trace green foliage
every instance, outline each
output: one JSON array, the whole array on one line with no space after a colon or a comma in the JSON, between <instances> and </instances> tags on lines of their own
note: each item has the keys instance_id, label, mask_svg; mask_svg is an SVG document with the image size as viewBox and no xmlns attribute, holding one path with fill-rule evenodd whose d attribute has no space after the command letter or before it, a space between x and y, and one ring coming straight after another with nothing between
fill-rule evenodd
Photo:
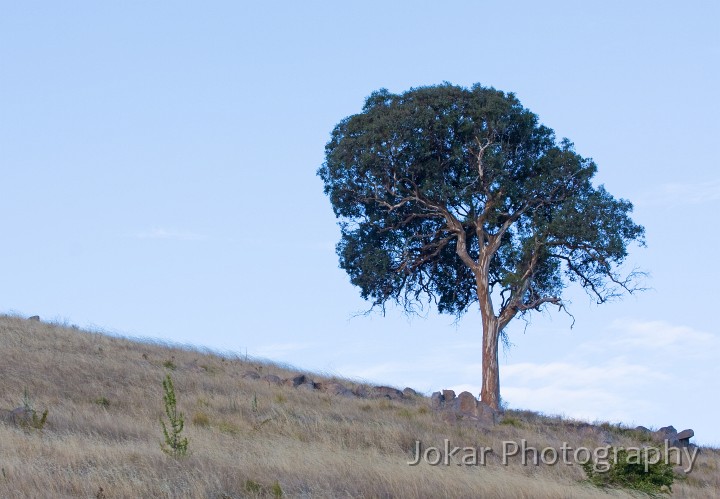
<instances>
[{"instance_id":1,"label":"green foliage","mask_svg":"<svg viewBox=\"0 0 720 499\"><path fill-rule=\"evenodd\" d=\"M246 492L255 496L270 496L276 498L280 498L284 495L281 487L278 481L275 481L272 486L267 487L258 482L254 480L246 480L244 486Z\"/></svg>"},{"instance_id":2,"label":"green foliage","mask_svg":"<svg viewBox=\"0 0 720 499\"><path fill-rule=\"evenodd\" d=\"M621 424L612 424L608 422L604 422L600 424L600 428L613 434L626 437L638 442L654 442L652 436L649 432L627 427Z\"/></svg>"},{"instance_id":3,"label":"green foliage","mask_svg":"<svg viewBox=\"0 0 720 499\"><path fill-rule=\"evenodd\" d=\"M110 405L110 401L105 396L94 399L94 403L102 407L107 409Z\"/></svg>"},{"instance_id":4,"label":"green foliage","mask_svg":"<svg viewBox=\"0 0 720 499\"><path fill-rule=\"evenodd\" d=\"M283 497L283 492L281 487L277 481L271 486L270 491L273 496L273 497L278 498Z\"/></svg>"},{"instance_id":5,"label":"green foliage","mask_svg":"<svg viewBox=\"0 0 720 499\"><path fill-rule=\"evenodd\" d=\"M660 456L661 450L653 447L649 460L647 454L642 452L628 451L628 449L620 449L610 454L607 471L596 471L596 464L591 461L583 465L585 471L590 482L599 487L619 487L633 489L653 495L671 491L674 476L672 465L654 457Z\"/></svg>"},{"instance_id":6,"label":"green foliage","mask_svg":"<svg viewBox=\"0 0 720 499\"><path fill-rule=\"evenodd\" d=\"M499 424L504 425L516 427L521 427L523 426L520 420L517 418L510 416L507 416L503 417Z\"/></svg>"},{"instance_id":7,"label":"green foliage","mask_svg":"<svg viewBox=\"0 0 720 499\"><path fill-rule=\"evenodd\" d=\"M184 417L182 413L178 413L177 408L176 397L172 380L169 373L163 381L164 396L163 397L165 409L170 428L161 420L165 444L160 446L165 453L174 457L181 457L186 455L188 446L188 439L180 436L184 428Z\"/></svg>"},{"instance_id":8,"label":"green foliage","mask_svg":"<svg viewBox=\"0 0 720 499\"><path fill-rule=\"evenodd\" d=\"M259 494L262 490L262 485L259 483L253 480L248 479L250 480L246 480L245 485L245 490L250 493L255 494Z\"/></svg>"},{"instance_id":9,"label":"green foliage","mask_svg":"<svg viewBox=\"0 0 720 499\"><path fill-rule=\"evenodd\" d=\"M591 181L597 169L593 161L576 153L568 139L557 142L553 130L540 124L536 115L524 108L513 94L476 85L469 89L445 84L437 86L414 88L398 96L382 89L369 96L361 113L345 118L335 128L325 150L325 162L318 171L341 227L341 242L336 246L341 265L363 297L379 307L392 300L412 312L427 299L436 302L439 312L460 315L478 300L476 276L485 278L490 294L500 296L500 310L508 319L552 304L559 305L563 288L575 280L600 303L632 288L632 276L621 278L613 269L624 261L630 241L642 241L644 229L628 218L633 204L613 198L602 186L595 188Z\"/></svg>"},{"instance_id":10,"label":"green foliage","mask_svg":"<svg viewBox=\"0 0 720 499\"><path fill-rule=\"evenodd\" d=\"M176 365L174 362L174 357L163 362L163 366L168 369L173 371L176 369Z\"/></svg>"},{"instance_id":11,"label":"green foliage","mask_svg":"<svg viewBox=\"0 0 720 499\"><path fill-rule=\"evenodd\" d=\"M23 414L18 421L19 426L26 430L33 430L42 431L46 423L49 411L45 409L40 416L35 409L28 390L26 387L23 392Z\"/></svg>"}]
</instances>

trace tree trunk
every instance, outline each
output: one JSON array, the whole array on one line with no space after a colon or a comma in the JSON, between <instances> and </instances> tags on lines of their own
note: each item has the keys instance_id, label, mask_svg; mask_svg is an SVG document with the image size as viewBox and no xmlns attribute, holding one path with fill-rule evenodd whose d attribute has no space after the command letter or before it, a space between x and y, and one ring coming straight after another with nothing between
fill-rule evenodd
<instances>
[{"instance_id":1,"label":"tree trunk","mask_svg":"<svg viewBox=\"0 0 720 499\"><path fill-rule=\"evenodd\" d=\"M488 317L483 310L482 317L483 334L482 339L482 387L480 395L481 400L492 408L498 410L500 403L500 396L499 373L498 355L499 325L498 320L491 312Z\"/></svg>"}]
</instances>

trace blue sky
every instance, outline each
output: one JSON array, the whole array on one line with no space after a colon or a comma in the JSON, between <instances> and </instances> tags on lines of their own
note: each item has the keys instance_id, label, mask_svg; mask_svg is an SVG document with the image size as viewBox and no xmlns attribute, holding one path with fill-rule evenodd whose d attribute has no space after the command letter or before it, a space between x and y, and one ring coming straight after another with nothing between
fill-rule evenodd
<instances>
[{"instance_id":1,"label":"blue sky","mask_svg":"<svg viewBox=\"0 0 720 499\"><path fill-rule=\"evenodd\" d=\"M444 388L468 389L477 395L480 385L480 318L472 311L456 324L447 315L408 319L392 307L383 315L356 316L367 307L338 266L334 248L340 234L317 172L331 128L341 119L360 110L365 97L382 86L394 92L445 81L468 86L477 82L513 93L546 124L598 163L597 183L635 204L634 219L647 228L647 249L632 248L628 263L649 271L652 290L599 308L577 289L568 291L576 326L563 314L536 315L526 330L522 321L509 326L512 348L501 353L501 393L510 406L588 419L695 429L698 443L720 445L716 418L720 380L720 334L713 314L717 280L716 255L720 177L717 156L720 74L720 6L715 2L599 2L355 2L3 2L0 19L0 216L4 237L0 250L0 310L138 336L240 352L317 371L430 392Z\"/></svg>"}]
</instances>

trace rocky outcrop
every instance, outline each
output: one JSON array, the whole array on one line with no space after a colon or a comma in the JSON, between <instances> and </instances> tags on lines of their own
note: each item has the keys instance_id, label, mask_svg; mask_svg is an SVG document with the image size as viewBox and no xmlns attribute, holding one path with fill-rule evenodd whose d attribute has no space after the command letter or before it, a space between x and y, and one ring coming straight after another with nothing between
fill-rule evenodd
<instances>
[{"instance_id":1,"label":"rocky outcrop","mask_svg":"<svg viewBox=\"0 0 720 499\"><path fill-rule=\"evenodd\" d=\"M370 398L386 398L392 400L399 400L405 398L403 394L400 390L391 387L385 386L376 386L370 389Z\"/></svg>"},{"instance_id":2,"label":"rocky outcrop","mask_svg":"<svg viewBox=\"0 0 720 499\"><path fill-rule=\"evenodd\" d=\"M335 396L365 398L376 398L392 400L406 400L421 396L416 391L410 388L406 388L402 391L396 388L387 386L357 386L353 389L350 388L338 381L326 381L316 382L304 374L300 374L284 379L272 374L262 375L256 371L249 370L243 373L240 377L244 379L263 381L273 385L279 386L283 385L297 389L320 392Z\"/></svg>"},{"instance_id":3,"label":"rocky outcrop","mask_svg":"<svg viewBox=\"0 0 720 499\"><path fill-rule=\"evenodd\" d=\"M488 405L479 400L469 392L465 391L456 396L454 390L444 390L440 392L433 393L430 399L431 408L441 413L443 419L450 421L464 420L474 422L483 426L492 426L498 422L499 412L495 410Z\"/></svg>"},{"instance_id":4,"label":"rocky outcrop","mask_svg":"<svg viewBox=\"0 0 720 499\"><path fill-rule=\"evenodd\" d=\"M322 382L316 384L317 389L328 394L338 396L350 397L354 396L352 391L342 384L338 382Z\"/></svg>"},{"instance_id":5,"label":"rocky outcrop","mask_svg":"<svg viewBox=\"0 0 720 499\"><path fill-rule=\"evenodd\" d=\"M690 439L695 435L693 429L686 429L680 432L675 429L673 425L663 427L655 431L653 431L643 426L637 426L634 430L648 434L652 439L660 443L667 441L669 446L680 447L688 447L694 445L690 443Z\"/></svg>"}]
</instances>

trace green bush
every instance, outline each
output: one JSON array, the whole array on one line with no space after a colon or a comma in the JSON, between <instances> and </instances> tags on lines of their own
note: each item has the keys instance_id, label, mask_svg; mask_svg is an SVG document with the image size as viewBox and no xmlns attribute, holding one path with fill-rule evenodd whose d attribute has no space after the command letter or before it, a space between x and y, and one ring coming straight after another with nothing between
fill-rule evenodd
<instances>
[{"instance_id":1,"label":"green bush","mask_svg":"<svg viewBox=\"0 0 720 499\"><path fill-rule=\"evenodd\" d=\"M165 443L165 445L161 445L162 450L169 455L176 457L184 456L187 452L188 442L188 438L181 438L181 434L184 428L184 417L182 413L178 413L176 403L176 398L172 381L169 373L163 381L165 411L169 422L170 430L163 420L161 422Z\"/></svg>"},{"instance_id":2,"label":"green bush","mask_svg":"<svg viewBox=\"0 0 720 499\"><path fill-rule=\"evenodd\" d=\"M596 468L603 468L590 461L583 466L590 482L599 487L619 487L633 489L653 495L670 492L674 477L672 466L661 459L656 463L647 459L648 452L629 453L627 449L618 449L610 454L606 471L600 471ZM656 451L656 457L661 455L660 449L650 448L654 453L649 453L651 458Z\"/></svg>"},{"instance_id":3,"label":"green bush","mask_svg":"<svg viewBox=\"0 0 720 499\"><path fill-rule=\"evenodd\" d=\"M523 426L520 420L517 418L510 416L507 416L503 417L499 424L501 425L505 425L509 426L518 427L518 428Z\"/></svg>"},{"instance_id":4,"label":"green bush","mask_svg":"<svg viewBox=\"0 0 720 499\"><path fill-rule=\"evenodd\" d=\"M280 498L284 495L281 487L278 481L275 481L273 485L268 487L264 486L260 483L256 481L252 480L246 480L244 486L245 484L245 491L254 496L270 496L276 498Z\"/></svg>"},{"instance_id":5,"label":"green bush","mask_svg":"<svg viewBox=\"0 0 720 499\"><path fill-rule=\"evenodd\" d=\"M46 422L49 410L45 409L40 416L38 414L34 407L27 388L25 388L23 394L23 412L18 422L19 426L26 430L35 430L42 431Z\"/></svg>"},{"instance_id":6,"label":"green bush","mask_svg":"<svg viewBox=\"0 0 720 499\"><path fill-rule=\"evenodd\" d=\"M104 408L108 408L110 405L110 400L105 397L100 397L96 399L95 398L94 403Z\"/></svg>"}]
</instances>

